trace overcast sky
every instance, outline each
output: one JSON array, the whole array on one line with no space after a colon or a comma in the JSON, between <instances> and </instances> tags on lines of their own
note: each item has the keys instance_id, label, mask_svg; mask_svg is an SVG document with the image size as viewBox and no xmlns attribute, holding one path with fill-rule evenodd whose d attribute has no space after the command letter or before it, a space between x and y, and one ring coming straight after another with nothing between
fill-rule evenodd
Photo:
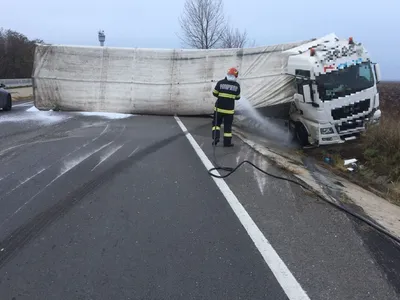
<instances>
[{"instance_id":1,"label":"overcast sky","mask_svg":"<svg viewBox=\"0 0 400 300\"><path fill-rule=\"evenodd\" d=\"M318 1L308 0L304 1L290 0L225 0L224 9L233 26L247 30L250 37L256 40L257 46L289 42L318 37L333 32L342 37L353 36L356 41L364 43L375 61L380 63L384 80L400 80L400 60L399 56L400 40L400 0L336 0ZM92 45L98 45L97 32L100 28L105 30L107 46L174 48L183 46L176 34L180 31L178 18L182 11L185 0L78 0L59 1L49 0L20 0L16 1L2 1L0 26L6 29L12 29L25 34L30 38L40 38L49 43Z\"/></svg>"}]
</instances>

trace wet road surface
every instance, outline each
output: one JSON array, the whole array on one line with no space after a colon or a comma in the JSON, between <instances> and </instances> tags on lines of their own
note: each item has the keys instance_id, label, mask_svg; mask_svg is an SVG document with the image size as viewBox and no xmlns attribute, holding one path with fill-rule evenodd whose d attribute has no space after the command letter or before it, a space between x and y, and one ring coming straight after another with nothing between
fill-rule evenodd
<instances>
[{"instance_id":1,"label":"wet road surface","mask_svg":"<svg viewBox=\"0 0 400 300\"><path fill-rule=\"evenodd\" d=\"M295 184L266 177L248 165L226 179L213 181L204 164L214 159L210 139L210 119L180 117L180 121L191 135L185 135L175 117L100 115L87 115L72 113L28 111L32 103L20 103L10 112L0 112L0 299L302 299L334 299L399 299L399 271L396 258L400 256L400 250L388 240L317 199ZM216 156L220 163L231 166L247 158L273 174L290 177L285 171L278 169L235 138L235 148L216 147ZM242 207L249 217L239 213ZM395 262L390 267L387 260Z\"/></svg>"}]
</instances>

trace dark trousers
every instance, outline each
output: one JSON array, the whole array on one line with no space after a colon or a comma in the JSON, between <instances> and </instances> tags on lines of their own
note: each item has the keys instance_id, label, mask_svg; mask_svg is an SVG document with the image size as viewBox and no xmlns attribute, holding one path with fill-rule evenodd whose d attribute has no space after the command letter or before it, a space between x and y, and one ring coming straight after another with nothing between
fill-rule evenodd
<instances>
[{"instance_id":1,"label":"dark trousers","mask_svg":"<svg viewBox=\"0 0 400 300\"><path fill-rule=\"evenodd\" d=\"M218 112L214 112L213 124L212 131L212 137L214 141L216 139L218 142L220 138L221 125L223 121L224 123L224 145L229 145L231 144L232 136L232 126L234 115L232 114L227 114Z\"/></svg>"}]
</instances>

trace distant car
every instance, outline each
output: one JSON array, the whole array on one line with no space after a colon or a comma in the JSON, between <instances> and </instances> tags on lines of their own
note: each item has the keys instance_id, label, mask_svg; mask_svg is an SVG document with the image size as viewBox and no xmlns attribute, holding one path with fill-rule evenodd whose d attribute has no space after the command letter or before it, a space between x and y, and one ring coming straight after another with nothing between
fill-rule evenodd
<instances>
[{"instance_id":1,"label":"distant car","mask_svg":"<svg viewBox=\"0 0 400 300\"><path fill-rule=\"evenodd\" d=\"M0 109L2 109L5 111L10 111L12 108L12 98L10 93L4 89L5 87L5 85L1 83L0 84Z\"/></svg>"}]
</instances>

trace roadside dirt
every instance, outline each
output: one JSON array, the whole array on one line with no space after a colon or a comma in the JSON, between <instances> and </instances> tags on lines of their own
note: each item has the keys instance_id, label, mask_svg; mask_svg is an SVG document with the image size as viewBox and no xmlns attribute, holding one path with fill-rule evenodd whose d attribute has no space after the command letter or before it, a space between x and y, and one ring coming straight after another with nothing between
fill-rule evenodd
<instances>
[{"instance_id":1,"label":"roadside dirt","mask_svg":"<svg viewBox=\"0 0 400 300\"><path fill-rule=\"evenodd\" d=\"M16 101L30 99L33 97L33 91L32 87L21 87L23 88L20 88L6 89L11 93L13 101Z\"/></svg>"}]
</instances>

